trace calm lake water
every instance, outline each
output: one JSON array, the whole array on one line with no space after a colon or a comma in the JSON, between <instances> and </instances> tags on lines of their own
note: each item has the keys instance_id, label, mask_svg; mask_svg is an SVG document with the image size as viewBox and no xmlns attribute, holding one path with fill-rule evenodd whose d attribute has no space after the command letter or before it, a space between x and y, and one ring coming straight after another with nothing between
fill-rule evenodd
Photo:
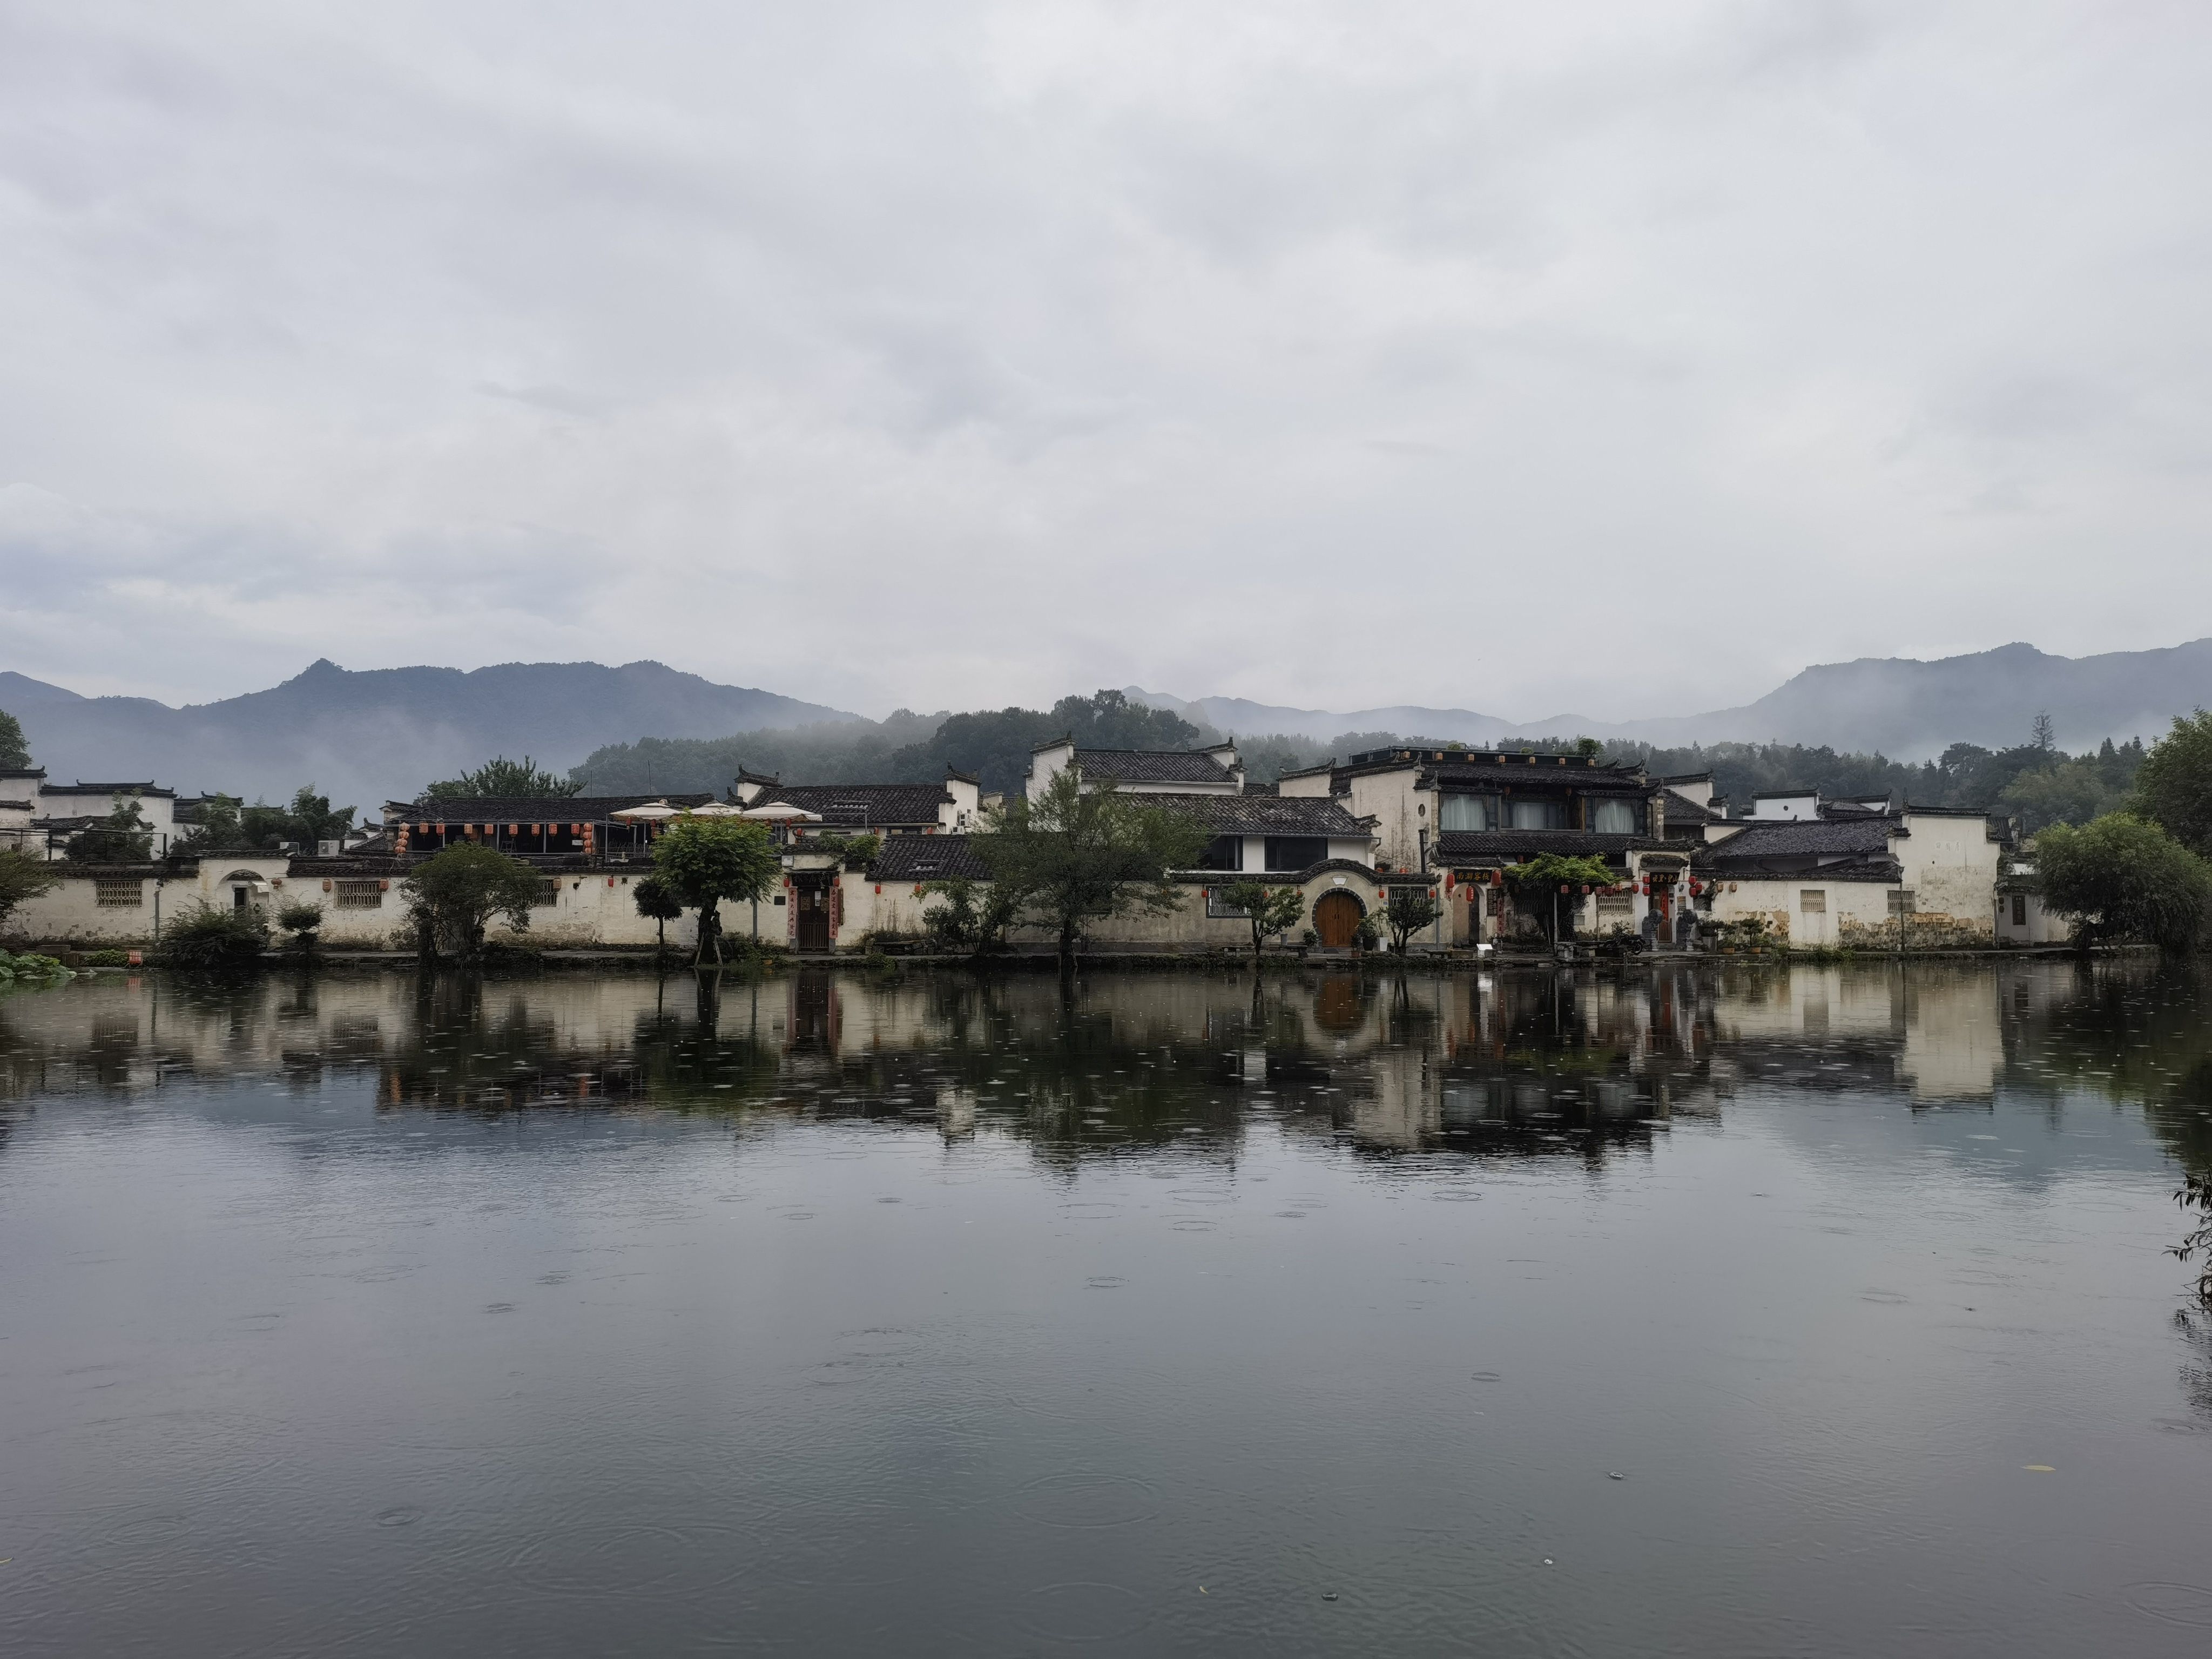
<instances>
[{"instance_id":1,"label":"calm lake water","mask_svg":"<svg viewBox=\"0 0 2212 1659\"><path fill-rule=\"evenodd\" d=\"M2212 1327L2186 1312L2176 1171L2212 1156L2212 992L2144 965L1991 964L1662 972L1628 981L1100 976L1064 999L1053 979L734 978L703 1001L687 977L416 982L336 975L223 993L120 978L0 999L0 1640L8 1655L678 1654L2200 1655L2212 1650Z\"/></svg>"}]
</instances>

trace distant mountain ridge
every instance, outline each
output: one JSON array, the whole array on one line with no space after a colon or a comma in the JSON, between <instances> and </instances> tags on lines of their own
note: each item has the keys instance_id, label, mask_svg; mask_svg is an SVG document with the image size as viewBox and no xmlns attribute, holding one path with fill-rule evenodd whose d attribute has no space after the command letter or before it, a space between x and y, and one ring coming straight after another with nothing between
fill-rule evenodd
<instances>
[{"instance_id":1,"label":"distant mountain ridge","mask_svg":"<svg viewBox=\"0 0 2212 1659\"><path fill-rule=\"evenodd\" d=\"M858 720L854 714L756 689L723 685L647 660L611 667L592 663L501 665L470 671L427 666L353 672L321 659L298 676L269 690L179 709L145 697L88 697L14 672L0 672L0 705L21 720L34 758L61 779L107 781L153 780L188 793L215 789L277 800L310 780L335 800L374 811L386 797L410 798L422 787L502 753L564 770L601 745L647 736L720 737L737 731Z\"/></svg>"},{"instance_id":2,"label":"distant mountain ridge","mask_svg":"<svg viewBox=\"0 0 2212 1659\"><path fill-rule=\"evenodd\" d=\"M216 789L276 800L310 780L339 802L369 809L505 753L565 771L602 747L642 738L712 738L836 721L881 735L881 727L853 714L761 690L724 685L653 662L502 665L469 671L430 666L350 672L325 660L267 690L179 709L145 697L90 697L17 673L0 670L0 706L22 721L35 759L63 781L155 781L187 793ZM1396 704L1338 713L1216 696L1187 700L1131 686L1127 697L1240 738L1291 732L1327 744L1347 733L1380 732L1480 744L1553 736L1638 739L1665 746L1729 740L1793 742L1919 761L1960 740L1995 749L2027 741L2036 714L2049 712L2060 747L2085 750L2106 738L2158 737L2173 716L2212 705L2212 637L2167 648L2066 659L2021 644L1930 661L1878 658L1809 667L1753 703L1703 714L1609 722L1570 714L1522 721L1465 709Z\"/></svg>"},{"instance_id":3,"label":"distant mountain ridge","mask_svg":"<svg viewBox=\"0 0 2212 1659\"><path fill-rule=\"evenodd\" d=\"M1227 697L1182 698L1129 686L1127 696L1248 738L1282 732L1327 741L1346 732L1383 731L1481 744L1522 738L1586 735L1673 745L1733 740L1798 743L1917 761L1934 757L1954 741L1998 748L2027 741L2036 714L2050 713L2061 748L2091 748L2105 738L2157 738L2176 715L2212 705L2212 637L2168 647L2066 659L2021 643L1939 659L1872 659L1808 667L1752 704L1692 715L1609 721L1571 713L1520 721L1463 708L1392 706L1337 712L1278 706Z\"/></svg>"}]
</instances>

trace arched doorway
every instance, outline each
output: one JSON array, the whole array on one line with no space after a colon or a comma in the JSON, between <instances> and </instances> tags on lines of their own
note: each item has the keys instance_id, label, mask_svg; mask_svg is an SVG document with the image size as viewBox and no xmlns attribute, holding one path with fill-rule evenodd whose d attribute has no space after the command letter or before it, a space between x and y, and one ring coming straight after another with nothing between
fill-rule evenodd
<instances>
[{"instance_id":1,"label":"arched doorway","mask_svg":"<svg viewBox=\"0 0 2212 1659\"><path fill-rule=\"evenodd\" d=\"M1364 908L1352 893L1336 889L1322 896L1313 908L1314 924L1322 948L1340 950L1352 948Z\"/></svg>"}]
</instances>

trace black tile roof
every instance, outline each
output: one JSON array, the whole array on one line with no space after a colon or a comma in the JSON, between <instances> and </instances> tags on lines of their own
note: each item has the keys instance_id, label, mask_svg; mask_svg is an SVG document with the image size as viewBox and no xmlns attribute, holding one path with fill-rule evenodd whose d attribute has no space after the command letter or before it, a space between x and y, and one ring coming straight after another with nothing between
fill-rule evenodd
<instances>
[{"instance_id":1,"label":"black tile roof","mask_svg":"<svg viewBox=\"0 0 2212 1659\"><path fill-rule=\"evenodd\" d=\"M41 786L42 793L48 795L78 794L114 795L122 794L174 799L175 791L157 786L150 781L141 782L89 782L80 781L68 785L46 783Z\"/></svg>"},{"instance_id":2,"label":"black tile roof","mask_svg":"<svg viewBox=\"0 0 2212 1659\"><path fill-rule=\"evenodd\" d=\"M1075 752L1075 765L1087 781L1098 781L1166 783L1176 782L1230 784L1233 776L1214 755L1202 752L1131 750L1078 749Z\"/></svg>"},{"instance_id":3,"label":"black tile roof","mask_svg":"<svg viewBox=\"0 0 2212 1659\"><path fill-rule=\"evenodd\" d=\"M1217 834L1310 836L1364 840L1370 835L1370 828L1333 798L1267 795L1158 793L1133 797L1139 804L1190 817Z\"/></svg>"},{"instance_id":4,"label":"black tile roof","mask_svg":"<svg viewBox=\"0 0 2212 1659\"><path fill-rule=\"evenodd\" d=\"M752 804L757 806L774 803L786 803L820 815L825 823L843 828L872 828L887 825L938 824L940 806L952 799L942 783L922 784L832 784L769 787L762 791Z\"/></svg>"},{"instance_id":5,"label":"black tile roof","mask_svg":"<svg viewBox=\"0 0 2212 1659\"><path fill-rule=\"evenodd\" d=\"M1902 869L1896 860L1887 856L1844 858L1825 864L1794 869L1771 870L1755 867L1718 866L1703 859L1693 860L1694 868L1703 876L1717 881L1771 880L1802 885L1817 885L1830 882L1850 883L1898 883L1903 879Z\"/></svg>"},{"instance_id":6,"label":"black tile roof","mask_svg":"<svg viewBox=\"0 0 2212 1659\"><path fill-rule=\"evenodd\" d=\"M1676 823L1694 824L1726 821L1723 814L1713 811L1692 799L1670 788L1665 792L1664 800L1666 822L1671 827Z\"/></svg>"},{"instance_id":7,"label":"black tile roof","mask_svg":"<svg viewBox=\"0 0 2212 1659\"><path fill-rule=\"evenodd\" d=\"M1639 835L1611 835L1566 830L1502 830L1445 832L1437 837L1432 854L1432 861L1440 866L1462 862L1518 861L1546 853L1572 856L1621 855L1630 852L1680 851L1680 845Z\"/></svg>"},{"instance_id":8,"label":"black tile roof","mask_svg":"<svg viewBox=\"0 0 2212 1659\"><path fill-rule=\"evenodd\" d=\"M1751 823L1741 831L1711 845L1707 850L1712 866L1717 870L1767 860L1823 856L1881 856L1887 854L1890 836L1897 827L1896 819L1887 815Z\"/></svg>"},{"instance_id":9,"label":"black tile roof","mask_svg":"<svg viewBox=\"0 0 2212 1659\"><path fill-rule=\"evenodd\" d=\"M389 821L402 823L573 823L608 821L615 812L659 800L678 808L700 806L717 799L710 793L640 793L568 797L455 798L434 801L387 802L384 811Z\"/></svg>"},{"instance_id":10,"label":"black tile roof","mask_svg":"<svg viewBox=\"0 0 2212 1659\"><path fill-rule=\"evenodd\" d=\"M867 874L872 881L896 883L916 882L960 878L990 880L990 870L971 848L969 836L963 835L898 836L887 838Z\"/></svg>"}]
</instances>

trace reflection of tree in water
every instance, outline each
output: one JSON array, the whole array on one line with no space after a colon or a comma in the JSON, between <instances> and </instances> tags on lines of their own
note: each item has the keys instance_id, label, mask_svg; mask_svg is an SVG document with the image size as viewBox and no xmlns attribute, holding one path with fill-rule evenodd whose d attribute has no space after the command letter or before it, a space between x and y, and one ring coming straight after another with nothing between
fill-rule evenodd
<instances>
[{"instance_id":1,"label":"reflection of tree in water","mask_svg":"<svg viewBox=\"0 0 2212 1659\"><path fill-rule=\"evenodd\" d=\"M2016 975L1999 989L2008 1090L2048 1099L2054 1115L2063 1096L2087 1092L2142 1109L2147 1125L2185 1172L2212 1173L2212 1022L2206 1018L2207 980L2202 965L2193 962L2155 962L2138 957L2082 963L2064 980Z\"/></svg>"},{"instance_id":2,"label":"reflection of tree in water","mask_svg":"<svg viewBox=\"0 0 2212 1659\"><path fill-rule=\"evenodd\" d=\"M752 1097L776 1073L778 1059L746 1037L726 1042L719 1033L724 990L716 975L684 975L656 987L656 1008L638 1016L626 1041L565 1044L552 1018L532 999L530 982L445 970L426 975L417 990L416 1026L386 1059L380 1098L386 1107L424 1107L496 1114L532 1109L646 1104L678 1111L728 1108Z\"/></svg>"},{"instance_id":3,"label":"reflection of tree in water","mask_svg":"<svg viewBox=\"0 0 2212 1659\"><path fill-rule=\"evenodd\" d=\"M2200 1309L2194 1313L2177 1311L2174 1316L2176 1328L2194 1350L2194 1358L2180 1368L2179 1380L2181 1391L2193 1415L2212 1425L2212 1314Z\"/></svg>"}]
</instances>

